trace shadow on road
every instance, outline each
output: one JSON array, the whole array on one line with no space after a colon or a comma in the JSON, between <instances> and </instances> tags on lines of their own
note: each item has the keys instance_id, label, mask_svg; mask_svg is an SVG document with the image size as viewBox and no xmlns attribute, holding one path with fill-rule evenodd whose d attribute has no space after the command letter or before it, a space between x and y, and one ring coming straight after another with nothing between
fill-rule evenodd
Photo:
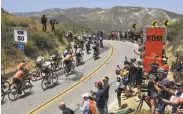
<instances>
[{"instance_id":1,"label":"shadow on road","mask_svg":"<svg viewBox=\"0 0 183 114\"><path fill-rule=\"evenodd\" d=\"M75 71L72 75L74 76L70 77L67 77L66 80L73 81L77 81L81 79L82 78L84 74L81 72Z\"/></svg>"},{"instance_id":2,"label":"shadow on road","mask_svg":"<svg viewBox=\"0 0 183 114\"><path fill-rule=\"evenodd\" d=\"M56 82L58 83L54 84L51 85L47 88L42 91L45 91L51 89L61 84L61 83Z\"/></svg>"},{"instance_id":3,"label":"shadow on road","mask_svg":"<svg viewBox=\"0 0 183 114\"><path fill-rule=\"evenodd\" d=\"M21 99L22 99L35 93L35 92L32 91L30 92L22 95L16 100Z\"/></svg>"},{"instance_id":4,"label":"shadow on road","mask_svg":"<svg viewBox=\"0 0 183 114\"><path fill-rule=\"evenodd\" d=\"M1 105L5 104L6 102L7 104L7 99L3 99L5 100L1 101Z\"/></svg>"}]
</instances>

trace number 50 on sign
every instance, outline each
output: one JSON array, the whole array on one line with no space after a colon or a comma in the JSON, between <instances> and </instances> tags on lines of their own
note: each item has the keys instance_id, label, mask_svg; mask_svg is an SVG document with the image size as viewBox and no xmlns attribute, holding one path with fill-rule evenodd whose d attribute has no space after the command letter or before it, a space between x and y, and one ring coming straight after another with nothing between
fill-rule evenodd
<instances>
[{"instance_id":1,"label":"number 50 on sign","mask_svg":"<svg viewBox=\"0 0 183 114\"><path fill-rule=\"evenodd\" d=\"M14 40L17 42L27 43L27 30L14 29Z\"/></svg>"}]
</instances>

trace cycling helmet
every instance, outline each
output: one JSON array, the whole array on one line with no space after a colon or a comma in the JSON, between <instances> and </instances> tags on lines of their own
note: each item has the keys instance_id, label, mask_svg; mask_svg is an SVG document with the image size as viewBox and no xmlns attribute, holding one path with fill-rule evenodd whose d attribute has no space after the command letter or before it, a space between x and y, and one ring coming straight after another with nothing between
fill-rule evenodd
<instances>
[{"instance_id":1,"label":"cycling helmet","mask_svg":"<svg viewBox=\"0 0 183 114\"><path fill-rule=\"evenodd\" d=\"M156 71L159 73L163 75L163 76L167 76L168 72L167 70L163 68L160 68Z\"/></svg>"},{"instance_id":2,"label":"cycling helmet","mask_svg":"<svg viewBox=\"0 0 183 114\"><path fill-rule=\"evenodd\" d=\"M63 56L66 56L68 54L68 50L65 50L63 54Z\"/></svg>"}]
</instances>

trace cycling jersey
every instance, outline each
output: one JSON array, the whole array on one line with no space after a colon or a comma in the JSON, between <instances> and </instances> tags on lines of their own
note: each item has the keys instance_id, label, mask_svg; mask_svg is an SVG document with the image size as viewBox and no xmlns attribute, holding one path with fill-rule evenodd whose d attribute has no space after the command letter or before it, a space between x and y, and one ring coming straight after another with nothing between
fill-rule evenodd
<instances>
[{"instance_id":1,"label":"cycling jersey","mask_svg":"<svg viewBox=\"0 0 183 114\"><path fill-rule=\"evenodd\" d=\"M26 64L24 63L20 63L17 68L18 70L21 69L21 68L26 66Z\"/></svg>"},{"instance_id":2,"label":"cycling jersey","mask_svg":"<svg viewBox=\"0 0 183 114\"><path fill-rule=\"evenodd\" d=\"M72 54L67 54L65 58L65 60L71 60L72 58Z\"/></svg>"},{"instance_id":3,"label":"cycling jersey","mask_svg":"<svg viewBox=\"0 0 183 114\"><path fill-rule=\"evenodd\" d=\"M82 54L82 50L83 49L79 48L76 50L76 54Z\"/></svg>"},{"instance_id":4,"label":"cycling jersey","mask_svg":"<svg viewBox=\"0 0 183 114\"><path fill-rule=\"evenodd\" d=\"M29 71L29 69L28 65L27 65L24 63L20 63L17 68L18 70L22 70L26 75Z\"/></svg>"},{"instance_id":5,"label":"cycling jersey","mask_svg":"<svg viewBox=\"0 0 183 114\"><path fill-rule=\"evenodd\" d=\"M13 76L18 78L20 79L23 79L24 73L22 70L20 70Z\"/></svg>"}]
</instances>

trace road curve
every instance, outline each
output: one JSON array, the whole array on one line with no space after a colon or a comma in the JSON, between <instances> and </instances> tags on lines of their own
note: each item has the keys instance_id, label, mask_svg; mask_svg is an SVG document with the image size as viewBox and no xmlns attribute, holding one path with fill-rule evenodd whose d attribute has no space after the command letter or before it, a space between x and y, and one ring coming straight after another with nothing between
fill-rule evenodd
<instances>
[{"instance_id":1,"label":"road curve","mask_svg":"<svg viewBox=\"0 0 183 114\"><path fill-rule=\"evenodd\" d=\"M131 57L136 57L136 56L133 52L133 50L137 48L137 45L130 43L126 42L112 41L106 41L107 44L109 43L109 44L113 46L113 52L112 57L106 62L108 63L103 64L106 59L109 58L111 51L112 53L112 47L111 49L109 45L106 45L103 51L100 56L101 58L95 61L91 59L92 55L87 56L83 59L87 62L85 64L77 68L77 73L66 78L64 76L60 76L59 79L60 84L51 89L44 91L41 89L40 85L40 81L35 82L34 84L33 91L34 91L31 95L24 97L24 96L16 101L11 103L8 99L2 106L2 113L7 114L14 114L15 112L18 114L25 114L33 111L33 113L38 114L57 114L61 113L58 108L57 103L58 105L58 102L62 101L66 102L69 107L73 109L77 109L76 103L81 103L82 101L81 95L86 92L88 92L91 90L97 90L94 86L94 82L103 78L101 77L108 76L110 79L110 83L116 80L116 76L114 72L115 69L117 64L122 65L124 60L124 56ZM80 80L85 78L85 76L89 75L89 73L91 77L88 79L88 78L79 85L76 87L72 89L60 97L54 99L53 98L57 95L63 92L78 82L80 82ZM116 96L114 92L115 88L115 83L111 85L110 92L110 96L109 103L113 101ZM50 100L51 99L53 99L52 101L41 107L37 108L37 107L46 102ZM95 73L93 71L96 70L97 67L101 66L102 65ZM38 110L33 110L36 109Z\"/></svg>"}]
</instances>

